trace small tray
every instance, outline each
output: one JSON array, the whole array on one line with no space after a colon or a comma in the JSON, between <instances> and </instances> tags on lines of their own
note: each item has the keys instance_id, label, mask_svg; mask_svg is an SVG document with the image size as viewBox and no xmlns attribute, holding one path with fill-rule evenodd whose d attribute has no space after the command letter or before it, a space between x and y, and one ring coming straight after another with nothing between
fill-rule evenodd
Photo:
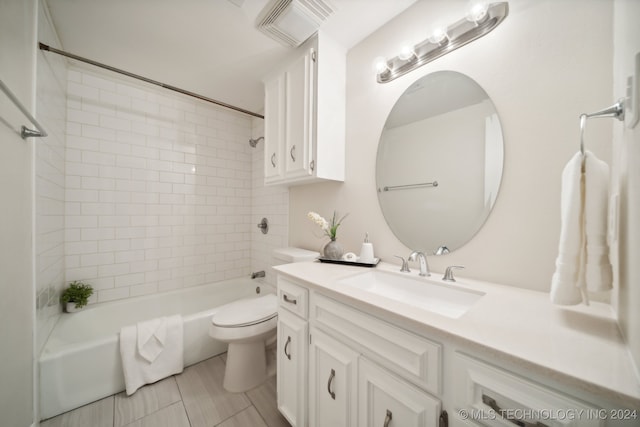
<instances>
[{"instance_id":1,"label":"small tray","mask_svg":"<svg viewBox=\"0 0 640 427\"><path fill-rule=\"evenodd\" d=\"M374 261L370 263L361 262L356 259L356 261L350 261L339 259L340 260L335 259L331 259L322 257L317 258L320 262L347 265L365 267L376 267L379 262L381 261L380 258L374 258Z\"/></svg>"}]
</instances>

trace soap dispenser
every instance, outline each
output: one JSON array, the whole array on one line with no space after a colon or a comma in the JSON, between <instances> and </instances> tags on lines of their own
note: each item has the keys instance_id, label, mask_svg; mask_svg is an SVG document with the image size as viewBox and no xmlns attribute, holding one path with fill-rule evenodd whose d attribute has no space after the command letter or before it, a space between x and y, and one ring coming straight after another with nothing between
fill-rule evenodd
<instances>
[{"instance_id":1,"label":"soap dispenser","mask_svg":"<svg viewBox=\"0 0 640 427\"><path fill-rule=\"evenodd\" d=\"M374 252L372 243L369 242L369 238L368 233L366 233L364 242L363 242L360 253L359 262L364 263L374 263Z\"/></svg>"}]
</instances>

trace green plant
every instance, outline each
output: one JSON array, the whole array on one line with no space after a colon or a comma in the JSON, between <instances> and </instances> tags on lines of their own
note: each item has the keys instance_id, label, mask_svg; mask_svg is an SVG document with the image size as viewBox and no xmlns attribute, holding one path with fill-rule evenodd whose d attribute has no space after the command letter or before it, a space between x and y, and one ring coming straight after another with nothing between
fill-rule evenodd
<instances>
[{"instance_id":1,"label":"green plant","mask_svg":"<svg viewBox=\"0 0 640 427\"><path fill-rule=\"evenodd\" d=\"M74 281L69 283L69 287L64 290L60 298L61 303L66 303L71 302L75 303L77 308L84 307L88 302L89 297L93 294L93 289L90 284L86 284L80 281Z\"/></svg>"}]
</instances>

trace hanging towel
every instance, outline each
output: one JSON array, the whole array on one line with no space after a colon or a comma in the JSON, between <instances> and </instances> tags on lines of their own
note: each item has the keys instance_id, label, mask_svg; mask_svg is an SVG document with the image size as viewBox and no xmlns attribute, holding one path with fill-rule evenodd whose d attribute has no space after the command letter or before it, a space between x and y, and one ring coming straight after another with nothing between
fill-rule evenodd
<instances>
[{"instance_id":1,"label":"hanging towel","mask_svg":"<svg viewBox=\"0 0 640 427\"><path fill-rule=\"evenodd\" d=\"M555 272L552 278L550 298L553 303L563 305L574 305L584 301L588 305L587 289L591 291L603 291L611 288L612 277L608 246L606 241L607 225L608 181L609 172L607 164L598 159L588 150L584 156L578 152L572 157L563 170L562 177L561 212L561 227L559 248Z\"/></svg>"},{"instance_id":2,"label":"hanging towel","mask_svg":"<svg viewBox=\"0 0 640 427\"><path fill-rule=\"evenodd\" d=\"M146 384L151 383L183 371L183 324L181 315L174 315L123 327L120 333L120 348L127 395L133 394L137 389Z\"/></svg>"},{"instance_id":3,"label":"hanging towel","mask_svg":"<svg viewBox=\"0 0 640 427\"><path fill-rule=\"evenodd\" d=\"M167 328L167 320L166 316L161 318L155 319L137 324L137 349L140 356L149 362L153 362L163 350L165 345Z\"/></svg>"},{"instance_id":4,"label":"hanging towel","mask_svg":"<svg viewBox=\"0 0 640 427\"><path fill-rule=\"evenodd\" d=\"M586 268L585 272L586 286L589 291L606 291L612 289L613 275L609 255L609 248L607 240L609 189L609 166L604 162L588 151L585 161L585 223L586 245Z\"/></svg>"}]
</instances>

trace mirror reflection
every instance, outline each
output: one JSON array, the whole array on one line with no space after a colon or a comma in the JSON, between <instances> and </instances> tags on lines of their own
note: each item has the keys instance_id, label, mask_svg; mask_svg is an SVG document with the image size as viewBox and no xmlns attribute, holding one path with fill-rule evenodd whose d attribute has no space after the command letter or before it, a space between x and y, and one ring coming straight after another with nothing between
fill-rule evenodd
<instances>
[{"instance_id":1,"label":"mirror reflection","mask_svg":"<svg viewBox=\"0 0 640 427\"><path fill-rule=\"evenodd\" d=\"M451 71L440 71L425 76L413 83L401 96L388 116L380 138L377 156L376 175L379 202L387 223L399 240L409 248L423 250L427 253L447 253L461 247L471 239L483 225L496 201L502 175L504 146L500 121L492 101L481 87L466 75Z\"/></svg>"}]
</instances>

